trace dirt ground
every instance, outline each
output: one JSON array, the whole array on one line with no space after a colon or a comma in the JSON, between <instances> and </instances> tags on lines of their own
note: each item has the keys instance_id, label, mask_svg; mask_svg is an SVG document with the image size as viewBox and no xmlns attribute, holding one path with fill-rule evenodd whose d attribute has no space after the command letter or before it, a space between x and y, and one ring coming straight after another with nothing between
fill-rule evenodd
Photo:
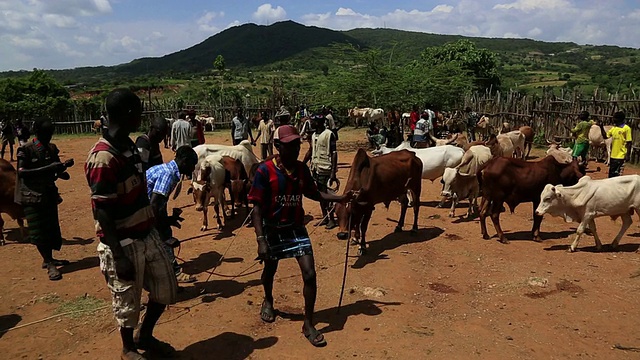
<instances>
[{"instance_id":1,"label":"dirt ground","mask_svg":"<svg viewBox=\"0 0 640 360\"><path fill-rule=\"evenodd\" d=\"M562 219L546 217L542 224L543 243L531 242L532 208L527 203L500 217L511 244L482 240L478 221L447 217L448 208L435 208L440 192L440 182L424 181L418 233L393 233L400 207L396 202L387 210L380 204L373 215L368 235L370 247L367 256L357 258L357 247L351 246L343 308L337 312L345 255L345 242L336 239L337 229L313 228L321 214L318 204L305 199L305 210L313 219L308 225L314 248L319 287L316 319L329 344L326 348L314 349L301 334L303 301L301 276L295 260L282 261L276 277L275 306L281 312L274 324L263 324L258 315L263 292L259 281L261 266L255 262L256 248L254 229L240 226L246 215L245 209L221 231L200 232L201 214L196 212L185 190L170 206L184 208L185 222L174 234L184 242L178 257L184 260L184 271L197 276L198 282L187 286L176 305L170 307L161 319L155 334L175 347L183 359L337 359L356 358L389 359L623 359L640 358L640 353L612 348L615 344L640 348L640 315L638 311L640 283L639 228L636 221L622 240L619 252L595 252L593 238L585 235L576 254L567 252L576 224L565 223ZM5 231L10 241L0 251L5 273L0 279L0 331L81 307L79 296L97 297L97 306L109 306L109 294L98 266L94 225L83 167L86 156L97 136L54 138L64 158L75 158L76 166L70 169L71 181L58 181L64 201L59 210L63 237L67 239L57 257L70 260L72 264L62 268L64 279L55 283L48 280L34 246L20 242L16 222L8 220ZM117 359L121 343L109 307L97 311L60 317L0 334L1 359ZM338 176L344 185L355 150L363 144L364 130L341 130ZM607 245L619 230L621 220L597 219L598 231ZM207 134L207 143L229 144L228 131ZM595 178L606 177L606 166L592 163L590 169L602 166L602 171L589 174ZM224 260L212 276L208 275L225 252ZM465 201L457 212L458 216L465 214ZM170 151L163 150L166 162L171 158ZM627 175L637 171L628 167Z\"/></svg>"}]
</instances>

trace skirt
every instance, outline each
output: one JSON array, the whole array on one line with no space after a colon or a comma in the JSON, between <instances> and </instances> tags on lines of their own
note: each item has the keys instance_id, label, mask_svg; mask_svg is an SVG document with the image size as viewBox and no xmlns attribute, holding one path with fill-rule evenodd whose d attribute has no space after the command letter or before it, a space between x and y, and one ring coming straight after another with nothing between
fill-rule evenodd
<instances>
[{"instance_id":1,"label":"skirt","mask_svg":"<svg viewBox=\"0 0 640 360\"><path fill-rule=\"evenodd\" d=\"M47 246L54 250L60 250L62 245L62 239L58 216L58 207L57 202L55 199L37 204L25 204L23 207L28 226L28 232L31 243L37 246Z\"/></svg>"},{"instance_id":2,"label":"skirt","mask_svg":"<svg viewBox=\"0 0 640 360\"><path fill-rule=\"evenodd\" d=\"M309 236L305 227L303 225L298 227L273 228L266 231L266 240L269 248L268 250L267 257L271 260L278 260L295 257L296 258L306 255L312 255L313 253L312 247Z\"/></svg>"}]
</instances>

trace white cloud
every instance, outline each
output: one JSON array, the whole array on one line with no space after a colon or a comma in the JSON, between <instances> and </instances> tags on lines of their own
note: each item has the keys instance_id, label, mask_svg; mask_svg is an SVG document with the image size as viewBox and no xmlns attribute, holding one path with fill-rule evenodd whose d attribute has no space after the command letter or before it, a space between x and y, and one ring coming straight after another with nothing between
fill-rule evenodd
<instances>
[{"instance_id":1,"label":"white cloud","mask_svg":"<svg viewBox=\"0 0 640 360\"><path fill-rule=\"evenodd\" d=\"M259 6L256 11L252 15L252 19L260 23L272 23L277 21L286 19L286 11L281 6L273 7L270 3L266 3Z\"/></svg>"},{"instance_id":2,"label":"white cloud","mask_svg":"<svg viewBox=\"0 0 640 360\"><path fill-rule=\"evenodd\" d=\"M7 38L12 45L19 48L32 49L39 49L44 48L45 44L41 39L29 37L13 36L8 36Z\"/></svg>"},{"instance_id":3,"label":"white cloud","mask_svg":"<svg viewBox=\"0 0 640 360\"><path fill-rule=\"evenodd\" d=\"M219 32L220 30L219 26L214 25L214 21L215 21L224 17L224 12L208 11L196 21L199 30L204 32L213 34Z\"/></svg>"},{"instance_id":4,"label":"white cloud","mask_svg":"<svg viewBox=\"0 0 640 360\"><path fill-rule=\"evenodd\" d=\"M432 12L440 12L449 13L454 9L453 6L447 5L437 5L437 6L433 8Z\"/></svg>"},{"instance_id":5,"label":"white cloud","mask_svg":"<svg viewBox=\"0 0 640 360\"><path fill-rule=\"evenodd\" d=\"M534 38L542 34L543 32L540 28L536 27L527 32L527 35L530 37Z\"/></svg>"},{"instance_id":6,"label":"white cloud","mask_svg":"<svg viewBox=\"0 0 640 360\"><path fill-rule=\"evenodd\" d=\"M48 26L52 27L65 28L72 28L77 27L78 24L74 18L69 16L56 14L44 14L43 17L44 23Z\"/></svg>"},{"instance_id":7,"label":"white cloud","mask_svg":"<svg viewBox=\"0 0 640 360\"><path fill-rule=\"evenodd\" d=\"M109 0L30 0L31 3L43 8L46 13L76 16L93 16L101 14L107 14L112 12L112 8Z\"/></svg>"},{"instance_id":8,"label":"white cloud","mask_svg":"<svg viewBox=\"0 0 640 360\"><path fill-rule=\"evenodd\" d=\"M357 13L350 8L344 8L340 7L336 12L335 15L338 16L356 16L361 15Z\"/></svg>"},{"instance_id":9,"label":"white cloud","mask_svg":"<svg viewBox=\"0 0 640 360\"><path fill-rule=\"evenodd\" d=\"M78 35L74 36L74 40L75 40L77 44L82 45L91 45L96 44L96 41L88 37L84 36L76 36Z\"/></svg>"},{"instance_id":10,"label":"white cloud","mask_svg":"<svg viewBox=\"0 0 640 360\"><path fill-rule=\"evenodd\" d=\"M572 6L567 0L518 0L511 3L502 4L498 4L493 7L493 9L502 9L506 10L513 9L520 10L525 12L529 12L535 10L539 10L560 9Z\"/></svg>"}]
</instances>

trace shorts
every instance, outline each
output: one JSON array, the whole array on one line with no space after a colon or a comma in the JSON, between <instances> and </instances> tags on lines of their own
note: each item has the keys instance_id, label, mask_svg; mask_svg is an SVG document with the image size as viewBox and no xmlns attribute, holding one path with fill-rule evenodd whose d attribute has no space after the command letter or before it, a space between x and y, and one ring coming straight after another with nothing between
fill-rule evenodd
<instances>
[{"instance_id":1,"label":"shorts","mask_svg":"<svg viewBox=\"0 0 640 360\"><path fill-rule=\"evenodd\" d=\"M327 192L328 188L327 184L330 178L330 175L321 175L315 172L313 172L312 176L314 180L319 191L323 192Z\"/></svg>"},{"instance_id":2,"label":"shorts","mask_svg":"<svg viewBox=\"0 0 640 360\"><path fill-rule=\"evenodd\" d=\"M289 226L287 227L275 227L273 228L265 227L266 240L268 245L267 257L271 260L277 261L282 259L295 257L297 258L306 255L312 255L313 253L312 247L309 236L305 227L303 226Z\"/></svg>"},{"instance_id":3,"label":"shorts","mask_svg":"<svg viewBox=\"0 0 640 360\"><path fill-rule=\"evenodd\" d=\"M120 327L127 328L134 328L138 324L142 291L143 288L149 292L149 300L160 304L167 305L175 303L177 299L177 282L174 271L157 231L154 228L146 238L133 240L129 245L123 246L125 256L133 262L136 276L134 281L127 281L119 279L116 272L115 262L111 248L101 242L97 248L100 264L100 268L103 273L112 296L112 304L114 315Z\"/></svg>"},{"instance_id":4,"label":"shorts","mask_svg":"<svg viewBox=\"0 0 640 360\"><path fill-rule=\"evenodd\" d=\"M36 246L44 246L59 251L62 245L62 239L58 215L57 195L52 195L56 197L51 199L47 198L40 203L34 204L24 204L23 207L28 226L29 241Z\"/></svg>"},{"instance_id":5,"label":"shorts","mask_svg":"<svg viewBox=\"0 0 640 360\"><path fill-rule=\"evenodd\" d=\"M624 159L618 159L610 158L609 163L609 172L608 177L610 178L620 176L622 175L624 168Z\"/></svg>"},{"instance_id":6,"label":"shorts","mask_svg":"<svg viewBox=\"0 0 640 360\"><path fill-rule=\"evenodd\" d=\"M582 161L587 161L588 157L589 148L589 144L590 143L587 142L583 143L575 143L574 146L572 155L574 158L581 157Z\"/></svg>"}]
</instances>

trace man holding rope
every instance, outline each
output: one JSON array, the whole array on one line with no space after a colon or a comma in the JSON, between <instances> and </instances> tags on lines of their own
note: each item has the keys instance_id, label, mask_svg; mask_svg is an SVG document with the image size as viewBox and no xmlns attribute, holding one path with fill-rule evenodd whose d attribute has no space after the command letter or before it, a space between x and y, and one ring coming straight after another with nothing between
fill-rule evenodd
<instances>
[{"instance_id":1,"label":"man holding rope","mask_svg":"<svg viewBox=\"0 0 640 360\"><path fill-rule=\"evenodd\" d=\"M261 279L265 293L260 313L261 319L270 323L275 321L274 301L272 292L274 279L279 260L295 257L301 270L304 284L303 292L305 303L304 323L302 329L304 335L313 346L326 346L324 336L314 327L313 318L317 288L315 266L311 243L304 224L304 212L302 204L302 195L316 201L347 202L352 198L352 193L341 196L319 192L309 170L305 164L297 160L300 152L301 138L296 128L289 125L284 125L277 128L274 138L274 144L279 154L272 159L263 163L258 167L252 187L249 194L249 199L254 205L252 217L258 244L258 257L265 263Z\"/></svg>"}]
</instances>

